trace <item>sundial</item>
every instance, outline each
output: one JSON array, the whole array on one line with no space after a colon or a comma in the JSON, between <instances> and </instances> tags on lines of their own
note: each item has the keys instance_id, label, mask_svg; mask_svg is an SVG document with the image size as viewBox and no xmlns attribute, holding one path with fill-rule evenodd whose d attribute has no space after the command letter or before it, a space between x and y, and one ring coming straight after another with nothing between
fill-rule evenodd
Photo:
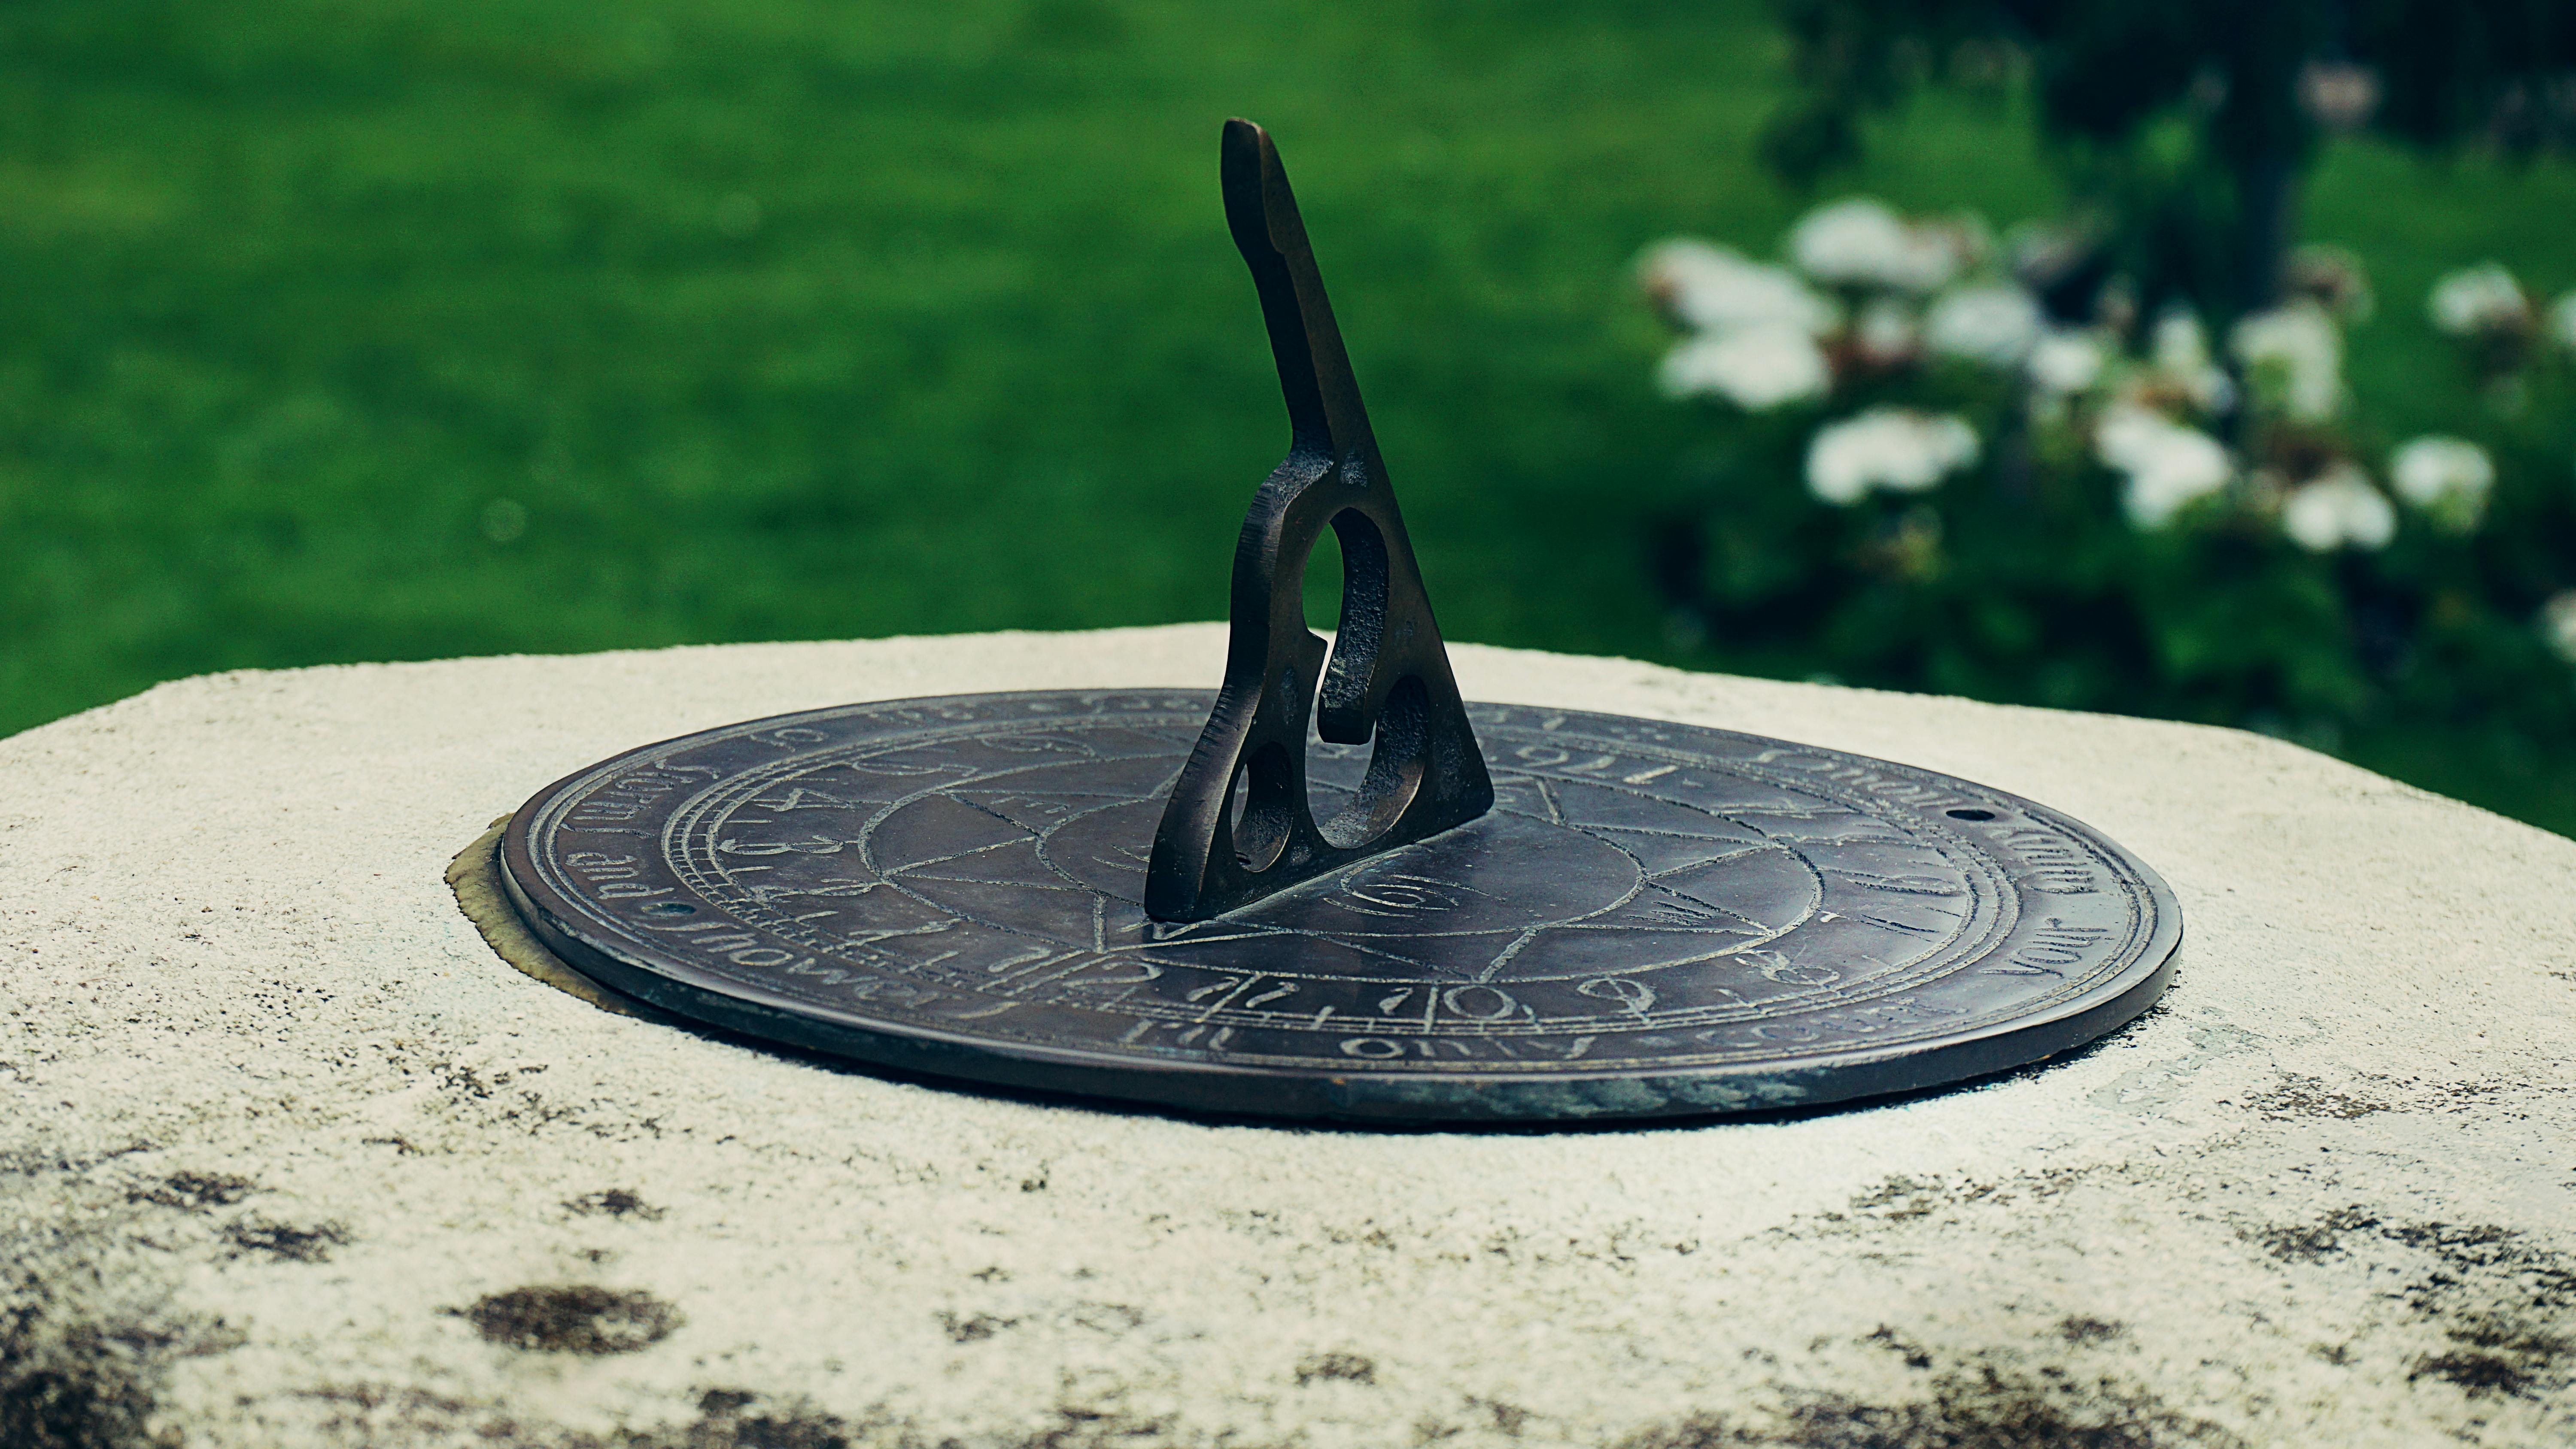
<instances>
[{"instance_id":1,"label":"sundial","mask_svg":"<svg viewBox=\"0 0 2576 1449\"><path fill-rule=\"evenodd\" d=\"M572 967L617 993L748 1035L923 1075L1231 1113L1425 1123L1553 1121L1807 1108L1953 1083L2038 1061L2090 1041L2145 1011L2169 981L2182 923L2169 889L2122 847L2064 814L1987 786L1829 749L1658 720L1462 701L1287 180L1268 134L1241 120L1224 129L1221 179L1229 226L1253 274L1291 418L1292 448L1254 497L1234 559L1228 663L1219 688L1001 693L864 703L738 724L638 748L549 785L513 817L502 839L502 879L529 928ZM1339 628L1329 644L1304 624L1306 556L1329 527L1346 560Z\"/></svg>"}]
</instances>

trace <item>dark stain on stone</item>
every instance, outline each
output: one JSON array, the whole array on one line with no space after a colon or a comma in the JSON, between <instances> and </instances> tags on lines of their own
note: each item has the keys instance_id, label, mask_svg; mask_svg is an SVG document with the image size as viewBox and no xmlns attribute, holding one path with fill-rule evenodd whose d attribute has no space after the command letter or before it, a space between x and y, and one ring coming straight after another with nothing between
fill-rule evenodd
<instances>
[{"instance_id":1,"label":"dark stain on stone","mask_svg":"<svg viewBox=\"0 0 2576 1449\"><path fill-rule=\"evenodd\" d=\"M467 1424L479 1412L475 1404L415 1387L366 1382L334 1383L293 1391L296 1397L331 1406L319 1429L332 1442L365 1445L456 1440L475 1429L502 1449L514 1449L497 1430L516 1428L506 1420L486 1420L477 1426Z\"/></svg>"},{"instance_id":2,"label":"dark stain on stone","mask_svg":"<svg viewBox=\"0 0 2576 1449\"><path fill-rule=\"evenodd\" d=\"M2493 1294L2541 1311L2576 1308L2576 1258L2530 1243L2520 1230L2493 1225L2429 1223L2391 1226L2381 1231L2384 1238L2435 1255L2442 1268L2410 1289L2417 1307L2429 1307L2446 1291L2476 1278Z\"/></svg>"},{"instance_id":3,"label":"dark stain on stone","mask_svg":"<svg viewBox=\"0 0 2576 1449\"><path fill-rule=\"evenodd\" d=\"M2284 1073L2273 1088L2247 1097L2244 1104L2272 1120L2313 1119L2349 1120L2394 1109L2390 1103L2329 1089L2321 1078Z\"/></svg>"},{"instance_id":4,"label":"dark stain on stone","mask_svg":"<svg viewBox=\"0 0 2576 1449\"><path fill-rule=\"evenodd\" d=\"M1318 1381L1341 1381L1372 1385L1376 1384L1376 1365L1371 1358L1345 1351L1332 1351L1307 1356L1296 1366L1295 1379L1302 1386Z\"/></svg>"},{"instance_id":5,"label":"dark stain on stone","mask_svg":"<svg viewBox=\"0 0 2576 1449\"><path fill-rule=\"evenodd\" d=\"M2419 1359L2408 1379L2438 1378L2472 1393L2531 1398L2564 1386L2568 1380L2561 1371L2576 1347L2567 1339L2507 1317L2470 1318L2446 1328L2457 1348Z\"/></svg>"},{"instance_id":6,"label":"dark stain on stone","mask_svg":"<svg viewBox=\"0 0 2576 1449\"><path fill-rule=\"evenodd\" d=\"M130 1202L147 1202L184 1211L200 1212L237 1203L257 1188L257 1184L248 1179L229 1175L181 1171L170 1175L152 1184L129 1191L126 1198Z\"/></svg>"},{"instance_id":7,"label":"dark stain on stone","mask_svg":"<svg viewBox=\"0 0 2576 1449\"><path fill-rule=\"evenodd\" d=\"M2168 1410L2152 1394L2105 1379L2084 1383L2066 1375L2031 1377L1990 1367L1944 1374L1933 1380L1928 1398L1879 1405L1833 1394L1800 1399L1768 1425L1749 1425L1718 1415L1701 1415L1624 1440L1618 1449L1737 1449L1741 1446L1777 1446L1781 1449L2183 1449L2242 1449L2243 1441L2217 1425Z\"/></svg>"},{"instance_id":8,"label":"dark stain on stone","mask_svg":"<svg viewBox=\"0 0 2576 1449\"><path fill-rule=\"evenodd\" d=\"M2427 1377L2441 1378L2470 1392L2517 1396L2525 1395L2536 1385L2536 1378L2515 1361L2498 1354L2472 1350L2457 1350L2421 1358L2409 1376L2410 1382Z\"/></svg>"},{"instance_id":9,"label":"dark stain on stone","mask_svg":"<svg viewBox=\"0 0 2576 1449\"><path fill-rule=\"evenodd\" d=\"M962 1344L988 1340L1002 1330L1015 1326L1018 1320L982 1313L961 1317L953 1313L941 1312L937 1316L946 1335L954 1342Z\"/></svg>"},{"instance_id":10,"label":"dark stain on stone","mask_svg":"<svg viewBox=\"0 0 2576 1449\"><path fill-rule=\"evenodd\" d=\"M2118 1337L2125 1331L2123 1325L2115 1321L2079 1315L2065 1318L2056 1326L2060 1335L2067 1343L2083 1346L2105 1343Z\"/></svg>"},{"instance_id":11,"label":"dark stain on stone","mask_svg":"<svg viewBox=\"0 0 2576 1449\"><path fill-rule=\"evenodd\" d=\"M157 1442L146 1430L154 1402L130 1356L109 1349L97 1329L85 1326L50 1335L36 1314L26 1313L0 1318L0 1444L12 1449L146 1449Z\"/></svg>"},{"instance_id":12,"label":"dark stain on stone","mask_svg":"<svg viewBox=\"0 0 2576 1449\"><path fill-rule=\"evenodd\" d=\"M614 1188L584 1194L568 1200L562 1206L578 1214L623 1218L632 1217L647 1221L660 1220L665 1214L665 1210L648 1203L630 1189Z\"/></svg>"},{"instance_id":13,"label":"dark stain on stone","mask_svg":"<svg viewBox=\"0 0 2576 1449\"><path fill-rule=\"evenodd\" d=\"M1104 1302L1083 1302L1075 1305L1067 1314L1068 1321L1077 1326L1096 1332L1115 1336L1133 1331L1142 1326L1148 1316L1145 1311L1132 1305Z\"/></svg>"},{"instance_id":14,"label":"dark stain on stone","mask_svg":"<svg viewBox=\"0 0 2576 1449\"><path fill-rule=\"evenodd\" d=\"M1865 1341L1900 1355L1907 1367L1920 1370L1930 1368L1933 1361L1927 1349L1919 1343L1898 1335L1892 1328L1883 1325L1867 1336Z\"/></svg>"},{"instance_id":15,"label":"dark stain on stone","mask_svg":"<svg viewBox=\"0 0 2576 1449\"><path fill-rule=\"evenodd\" d=\"M1953 1200L1941 1180L1922 1181L1895 1175L1885 1180L1875 1188L1851 1199L1850 1206L1854 1211L1868 1214L1882 1221L1897 1222L1926 1216Z\"/></svg>"},{"instance_id":16,"label":"dark stain on stone","mask_svg":"<svg viewBox=\"0 0 2576 1449\"><path fill-rule=\"evenodd\" d=\"M349 1241L345 1228L336 1223L326 1222L306 1228L258 1220L246 1219L228 1226L223 1234L238 1250L261 1252L286 1260L305 1263L318 1263L326 1260L332 1247L344 1245Z\"/></svg>"},{"instance_id":17,"label":"dark stain on stone","mask_svg":"<svg viewBox=\"0 0 2576 1449\"><path fill-rule=\"evenodd\" d=\"M221 1321L65 1318L60 1301L41 1282L22 1278L10 1284L9 1306L0 1310L0 1445L8 1449L172 1449L177 1435L150 1428L159 1377L171 1360L223 1352L242 1344L245 1335Z\"/></svg>"},{"instance_id":18,"label":"dark stain on stone","mask_svg":"<svg viewBox=\"0 0 2576 1449\"><path fill-rule=\"evenodd\" d=\"M680 1428L644 1434L627 1433L618 1440L618 1449L849 1449L855 1437L848 1422L801 1402L772 1403L753 1391L738 1389L709 1389L698 1398L699 1420Z\"/></svg>"},{"instance_id":19,"label":"dark stain on stone","mask_svg":"<svg viewBox=\"0 0 2576 1449\"><path fill-rule=\"evenodd\" d=\"M2399 1295L2410 1310L2438 1326L2452 1346L2416 1359L2409 1381L2437 1380L2475 1395L2541 1399L2576 1381L2576 1342L2570 1339L2565 1315L2576 1306L2576 1258L2538 1243L2519 1230L2489 1224L2388 1223L2357 1206L2337 1210L2312 1223L2256 1228L2244 1233L2280 1260L2311 1263L2360 1252L2372 1244L2392 1244L2427 1255L2432 1263L2404 1285ZM2348 1363L2352 1357L2347 1346L2318 1351L2330 1362Z\"/></svg>"},{"instance_id":20,"label":"dark stain on stone","mask_svg":"<svg viewBox=\"0 0 2576 1449\"><path fill-rule=\"evenodd\" d=\"M1013 1444L1013 1449L1095 1449L1111 1445L1129 1445L1139 1449L1155 1449L1174 1442L1172 1432L1173 1416L1147 1417L1118 1408L1059 1403L1052 1411L1055 1421Z\"/></svg>"},{"instance_id":21,"label":"dark stain on stone","mask_svg":"<svg viewBox=\"0 0 2576 1449\"><path fill-rule=\"evenodd\" d=\"M2576 1309L2576 1258L2533 1242L2522 1232L2496 1225L2427 1223L2383 1227L2382 1237L2433 1256L2435 1268L2405 1288L2408 1305L2438 1323L2455 1347L2419 1360L2409 1378L2447 1381L2472 1395L2547 1400L2576 1380L2576 1345L2567 1334L2569 1310Z\"/></svg>"},{"instance_id":22,"label":"dark stain on stone","mask_svg":"<svg viewBox=\"0 0 2576 1449\"><path fill-rule=\"evenodd\" d=\"M617 1291L593 1285L545 1285L524 1287L486 1296L467 1308L449 1311L465 1318L486 1341L524 1350L600 1355L639 1351L667 1337L683 1320L676 1308L640 1291Z\"/></svg>"},{"instance_id":23,"label":"dark stain on stone","mask_svg":"<svg viewBox=\"0 0 2576 1449\"><path fill-rule=\"evenodd\" d=\"M2286 1261L2316 1262L2343 1251L2343 1241L2347 1235L2379 1228L2381 1221L2356 1207L2336 1210L2314 1223L2271 1226L2245 1230L2244 1236L2262 1246L2271 1256Z\"/></svg>"},{"instance_id":24,"label":"dark stain on stone","mask_svg":"<svg viewBox=\"0 0 2576 1449\"><path fill-rule=\"evenodd\" d=\"M1516 1439L1522 1437L1533 1417L1529 1410L1506 1402L1472 1397L1467 1400L1469 1407L1480 1410L1489 1417L1494 1429L1508 1437Z\"/></svg>"}]
</instances>

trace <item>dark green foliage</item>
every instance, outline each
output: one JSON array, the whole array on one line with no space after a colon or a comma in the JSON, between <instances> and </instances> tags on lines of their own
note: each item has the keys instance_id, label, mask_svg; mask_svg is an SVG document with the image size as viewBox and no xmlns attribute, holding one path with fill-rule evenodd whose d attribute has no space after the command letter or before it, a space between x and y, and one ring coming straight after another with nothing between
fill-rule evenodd
<instances>
[{"instance_id":1,"label":"dark green foliage","mask_svg":"<svg viewBox=\"0 0 2576 1449\"><path fill-rule=\"evenodd\" d=\"M2481 139L2517 153L2576 137L2576 8L2553 0L2177 0L1779 0L1805 92L1770 123L1765 153L1779 171L1804 183L1860 155L1862 114L1894 105L1919 84L1941 77L1990 84L2026 65L2039 124L2080 193L2101 204L2113 223L2112 251L2138 283L2148 316L2168 297L2186 297L2222 318L2269 303L2296 226L2300 180L2314 160L2321 130L2373 127L2407 143L2438 151Z\"/></svg>"}]
</instances>

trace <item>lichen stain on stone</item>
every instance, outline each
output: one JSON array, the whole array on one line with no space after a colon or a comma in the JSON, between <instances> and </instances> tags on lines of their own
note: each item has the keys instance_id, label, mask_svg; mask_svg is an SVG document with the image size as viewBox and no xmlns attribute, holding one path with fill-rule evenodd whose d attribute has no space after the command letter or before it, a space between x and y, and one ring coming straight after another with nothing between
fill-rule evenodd
<instances>
[{"instance_id":1,"label":"lichen stain on stone","mask_svg":"<svg viewBox=\"0 0 2576 1449\"><path fill-rule=\"evenodd\" d=\"M2348 1120L2396 1109L2394 1104L2383 1100L2330 1089L2321 1078L2283 1072L2273 1088L2247 1096L2244 1103L2270 1120L2319 1119Z\"/></svg>"},{"instance_id":2,"label":"lichen stain on stone","mask_svg":"<svg viewBox=\"0 0 2576 1449\"><path fill-rule=\"evenodd\" d=\"M951 1341L961 1344L984 1341L993 1337L1000 1331L1016 1326L1019 1320L982 1313L962 1317L950 1312L941 1312L937 1317L946 1335Z\"/></svg>"},{"instance_id":3,"label":"lichen stain on stone","mask_svg":"<svg viewBox=\"0 0 2576 1449\"><path fill-rule=\"evenodd\" d=\"M640 1291L617 1291L593 1285L546 1285L524 1287L483 1297L468 1308L450 1311L466 1319L486 1341L522 1350L601 1355L639 1351L669 1336L684 1320L676 1308Z\"/></svg>"},{"instance_id":4,"label":"lichen stain on stone","mask_svg":"<svg viewBox=\"0 0 2576 1449\"><path fill-rule=\"evenodd\" d=\"M0 1444L12 1449L153 1449L164 1442L147 1431L154 1404L134 1355L117 1353L96 1327L80 1326L58 1334L47 1333L40 1317L14 1314L0 1323Z\"/></svg>"},{"instance_id":5,"label":"lichen stain on stone","mask_svg":"<svg viewBox=\"0 0 2576 1449\"><path fill-rule=\"evenodd\" d=\"M2334 1211L2314 1222L2263 1226L2244 1230L2240 1235L2264 1248L2271 1256L2286 1262L2317 1262L2344 1252L2344 1240L2349 1234L2379 1228L2380 1220L2355 1206Z\"/></svg>"},{"instance_id":6,"label":"lichen stain on stone","mask_svg":"<svg viewBox=\"0 0 2576 1449\"><path fill-rule=\"evenodd\" d=\"M1301 1386L1320 1381L1341 1381L1372 1385L1376 1383L1377 1366L1373 1360L1355 1353L1344 1351L1332 1351L1309 1355L1300 1361L1295 1370L1295 1380Z\"/></svg>"},{"instance_id":7,"label":"lichen stain on stone","mask_svg":"<svg viewBox=\"0 0 2576 1449\"><path fill-rule=\"evenodd\" d=\"M155 1430L150 1421L156 1406L156 1385L170 1360L228 1351L244 1342L244 1334L222 1322L169 1319L62 1320L41 1283L21 1283L14 1303L0 1314L0 1445L8 1449L168 1449L177 1442L176 1430Z\"/></svg>"},{"instance_id":8,"label":"lichen stain on stone","mask_svg":"<svg viewBox=\"0 0 2576 1449\"><path fill-rule=\"evenodd\" d=\"M2399 1225L2381 1231L2391 1241L2432 1254L2437 1266L2405 1289L2409 1306L2439 1325L2454 1347L2419 1358L2409 1378L2447 1381L2471 1395L2543 1400L2576 1383L2576 1342L2567 1333L2570 1310L2576 1310L2576 1257L2530 1243L2522 1233L2498 1226L2438 1224Z\"/></svg>"},{"instance_id":9,"label":"lichen stain on stone","mask_svg":"<svg viewBox=\"0 0 2576 1449\"><path fill-rule=\"evenodd\" d=\"M799 1402L765 1403L760 1395L740 1389L710 1389L698 1401L699 1419L687 1426L622 1437L617 1449L850 1449L856 1431L843 1419Z\"/></svg>"},{"instance_id":10,"label":"lichen stain on stone","mask_svg":"<svg viewBox=\"0 0 2576 1449\"><path fill-rule=\"evenodd\" d=\"M2086 1384L2060 1372L2034 1376L1983 1365L1973 1370L1945 1372L1933 1380L1924 1399L1876 1404L1834 1394L1805 1395L1763 1423L1712 1413L1692 1416L1621 1440L1615 1449L1741 1449L1745 1446L1777 1446L1781 1449L2184 1449L2243 1449L2244 1441L2218 1425L2169 1410L2151 1393L2104 1378Z\"/></svg>"},{"instance_id":11,"label":"lichen stain on stone","mask_svg":"<svg viewBox=\"0 0 2576 1449\"><path fill-rule=\"evenodd\" d=\"M327 1260L331 1248L348 1243L347 1229L331 1221L304 1228L256 1219L246 1219L226 1226L224 1237L236 1248L236 1253L257 1252L292 1262L315 1263Z\"/></svg>"},{"instance_id":12,"label":"lichen stain on stone","mask_svg":"<svg viewBox=\"0 0 2576 1449\"><path fill-rule=\"evenodd\" d=\"M580 1195L566 1201L562 1206L577 1214L623 1218L632 1217L648 1221L659 1220L665 1215L665 1210L648 1203L630 1189L612 1188Z\"/></svg>"},{"instance_id":13,"label":"lichen stain on stone","mask_svg":"<svg viewBox=\"0 0 2576 1449\"><path fill-rule=\"evenodd\" d=\"M2124 1161L2017 1174L1990 1182L1967 1179L1954 1181L1938 1176L1891 1176L1849 1198L1845 1211L1822 1212L1770 1230L1790 1240L1854 1235L1896 1227L1976 1205L2003 1207L2019 1201L2041 1201L2061 1195L2093 1177L2132 1175L2132 1166Z\"/></svg>"},{"instance_id":14,"label":"lichen stain on stone","mask_svg":"<svg viewBox=\"0 0 2576 1449\"><path fill-rule=\"evenodd\" d=\"M2507 1319L2459 1324L2447 1330L2457 1348L2420 1358L2409 1375L2410 1381L2431 1378L2447 1381L2472 1394L2536 1399L2568 1382L2561 1370L2576 1347L2569 1339Z\"/></svg>"},{"instance_id":15,"label":"lichen stain on stone","mask_svg":"<svg viewBox=\"0 0 2576 1449\"><path fill-rule=\"evenodd\" d=\"M2096 1345L2108 1342L2121 1336L2126 1330L2119 1322L2076 1314L2061 1320L2057 1326L2058 1333L2068 1343L2080 1346Z\"/></svg>"},{"instance_id":16,"label":"lichen stain on stone","mask_svg":"<svg viewBox=\"0 0 2576 1449\"><path fill-rule=\"evenodd\" d=\"M743 1388L710 1388L698 1394L694 1419L598 1434L572 1430L558 1424L515 1417L499 1404L469 1402L416 1389L357 1383L302 1391L298 1396L331 1404L334 1412L319 1427L336 1442L365 1445L473 1443L483 1449L850 1449L882 1424L855 1424L797 1399L775 1400Z\"/></svg>"},{"instance_id":17,"label":"lichen stain on stone","mask_svg":"<svg viewBox=\"0 0 2576 1449\"><path fill-rule=\"evenodd\" d=\"M128 1191L127 1202L150 1203L183 1211L200 1212L236 1204L258 1188L250 1179L230 1175L181 1171Z\"/></svg>"},{"instance_id":18,"label":"lichen stain on stone","mask_svg":"<svg viewBox=\"0 0 2576 1449\"><path fill-rule=\"evenodd\" d=\"M2576 1257L2532 1242L2518 1230L2489 1225L2389 1223L2356 1205L2331 1211L2313 1222L2258 1226L2242 1234L2284 1262L2314 1264L2391 1245L2428 1256L2399 1295L2413 1314L2439 1328L2451 1347L2417 1356L2408 1376L2411 1383L2430 1380L2451 1384L2471 1396L2539 1400L2576 1382L2576 1340L2568 1332L2567 1314L2576 1309ZM2319 1350L2326 1361L2342 1365L2354 1361L2347 1344Z\"/></svg>"}]
</instances>

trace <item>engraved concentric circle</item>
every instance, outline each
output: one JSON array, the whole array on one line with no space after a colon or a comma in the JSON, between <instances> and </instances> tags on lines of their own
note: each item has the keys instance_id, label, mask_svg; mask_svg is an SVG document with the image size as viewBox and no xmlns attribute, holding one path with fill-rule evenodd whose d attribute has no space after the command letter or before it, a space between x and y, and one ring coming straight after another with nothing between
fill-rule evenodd
<instances>
[{"instance_id":1,"label":"engraved concentric circle","mask_svg":"<svg viewBox=\"0 0 2576 1449\"><path fill-rule=\"evenodd\" d=\"M1171 691L997 694L859 705L735 725L647 747L579 772L532 798L504 837L504 876L529 923L568 961L612 986L684 1016L900 1069L1230 1112L1429 1121L1564 1119L1792 1108L1941 1084L2033 1061L2091 1039L2145 1010L2168 980L2181 923L2170 893L2147 867L2081 823L2004 792L1900 765L1752 736L1646 719L1470 704L1499 798L1487 817L1217 920L1165 926L1142 911L1143 864L1163 799L1203 725L1212 695ZM1308 763L1319 816L1358 782L1367 749L1316 745Z\"/></svg>"}]
</instances>

